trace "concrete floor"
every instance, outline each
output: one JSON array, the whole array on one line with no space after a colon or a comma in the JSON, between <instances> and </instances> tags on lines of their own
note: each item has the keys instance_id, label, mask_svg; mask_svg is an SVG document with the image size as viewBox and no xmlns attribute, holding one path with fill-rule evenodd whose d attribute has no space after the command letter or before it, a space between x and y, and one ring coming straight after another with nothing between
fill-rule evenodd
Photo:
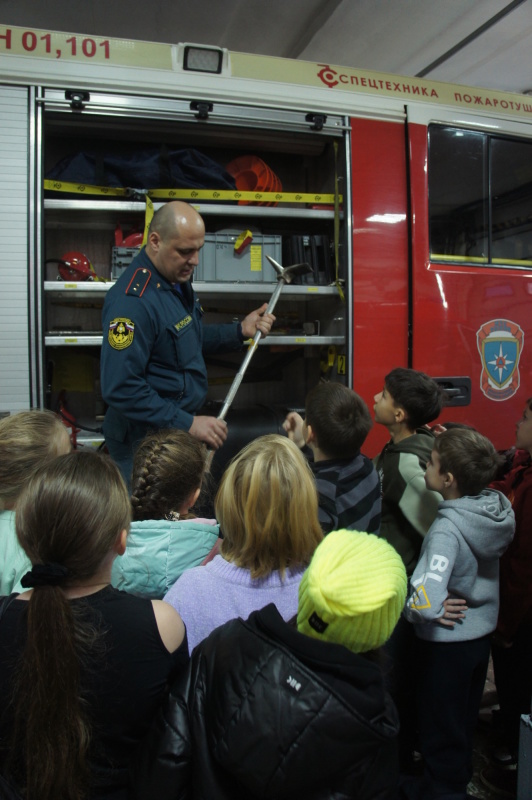
<instances>
[{"instance_id":1,"label":"concrete floor","mask_svg":"<svg viewBox=\"0 0 532 800\"><path fill-rule=\"evenodd\" d=\"M516 800L515 786L517 774L515 770L501 771L491 767L489 759L490 753L498 743L497 733L491 724L491 717L490 710L497 705L497 699L492 670L490 664L476 735L476 742L474 752L474 776L468 790L471 795L482 800ZM481 776L483 772L497 784L498 789L488 788L482 780Z\"/></svg>"}]
</instances>

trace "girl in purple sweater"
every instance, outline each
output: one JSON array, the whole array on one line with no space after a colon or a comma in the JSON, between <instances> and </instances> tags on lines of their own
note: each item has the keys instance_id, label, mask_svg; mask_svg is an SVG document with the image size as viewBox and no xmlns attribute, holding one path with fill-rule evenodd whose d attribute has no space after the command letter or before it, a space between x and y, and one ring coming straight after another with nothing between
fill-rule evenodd
<instances>
[{"instance_id":1,"label":"girl in purple sweater","mask_svg":"<svg viewBox=\"0 0 532 800\"><path fill-rule=\"evenodd\" d=\"M239 617L246 619L252 611L260 609L273 602L285 620L292 618L297 612L299 582L322 535L318 517L318 502L314 479L306 460L296 445L284 436L272 434L260 437L245 447L232 461L223 476L215 501L215 511L223 536L220 555L204 566L188 569L177 581L163 599L178 611L186 626L190 653L214 629L229 620Z\"/></svg>"}]
</instances>

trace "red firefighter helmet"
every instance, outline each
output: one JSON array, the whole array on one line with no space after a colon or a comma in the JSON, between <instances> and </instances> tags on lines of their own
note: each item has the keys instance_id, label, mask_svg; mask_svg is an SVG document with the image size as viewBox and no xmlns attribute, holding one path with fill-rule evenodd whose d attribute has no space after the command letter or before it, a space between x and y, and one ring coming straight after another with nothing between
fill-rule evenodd
<instances>
[{"instance_id":1,"label":"red firefighter helmet","mask_svg":"<svg viewBox=\"0 0 532 800\"><path fill-rule=\"evenodd\" d=\"M58 268L61 278L66 281L73 280L80 281L93 280L97 277L94 269L88 258L83 253L75 251L67 251L58 262Z\"/></svg>"}]
</instances>

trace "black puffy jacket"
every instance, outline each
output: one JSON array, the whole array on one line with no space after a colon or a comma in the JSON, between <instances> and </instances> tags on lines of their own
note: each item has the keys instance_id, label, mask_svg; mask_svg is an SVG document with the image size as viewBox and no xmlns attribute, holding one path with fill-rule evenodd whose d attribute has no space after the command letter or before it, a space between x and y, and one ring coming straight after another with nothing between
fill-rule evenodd
<instances>
[{"instance_id":1,"label":"black puffy jacket","mask_svg":"<svg viewBox=\"0 0 532 800\"><path fill-rule=\"evenodd\" d=\"M174 684L169 699L143 746L134 780L135 795L139 800L199 798L206 800L252 800L256 798L322 800L392 800L397 788L396 743L398 724L395 709L385 690L379 665L340 646L312 640L284 622L272 604L244 620L238 619L219 627L195 649L188 673Z\"/></svg>"}]
</instances>

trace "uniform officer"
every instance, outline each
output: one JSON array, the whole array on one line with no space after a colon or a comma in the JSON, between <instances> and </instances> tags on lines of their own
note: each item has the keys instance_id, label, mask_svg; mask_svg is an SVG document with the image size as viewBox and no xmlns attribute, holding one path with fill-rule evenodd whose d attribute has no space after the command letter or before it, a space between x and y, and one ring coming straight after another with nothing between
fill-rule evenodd
<instances>
[{"instance_id":1,"label":"uniform officer","mask_svg":"<svg viewBox=\"0 0 532 800\"><path fill-rule=\"evenodd\" d=\"M131 474L133 450L149 429L176 428L185 430L217 450L227 438L227 423L210 416L196 416L207 396L207 373L203 355L241 349L244 341L260 331L263 336L268 334L275 319L272 314L264 315L267 304L252 312L239 323L203 325L203 310L190 282L204 241L205 229L202 218L192 206L180 201L173 201L162 206L153 216L146 244L108 293L103 308L103 341L101 361L101 387L103 399L108 405L103 428L108 449L128 482Z\"/></svg>"}]
</instances>

